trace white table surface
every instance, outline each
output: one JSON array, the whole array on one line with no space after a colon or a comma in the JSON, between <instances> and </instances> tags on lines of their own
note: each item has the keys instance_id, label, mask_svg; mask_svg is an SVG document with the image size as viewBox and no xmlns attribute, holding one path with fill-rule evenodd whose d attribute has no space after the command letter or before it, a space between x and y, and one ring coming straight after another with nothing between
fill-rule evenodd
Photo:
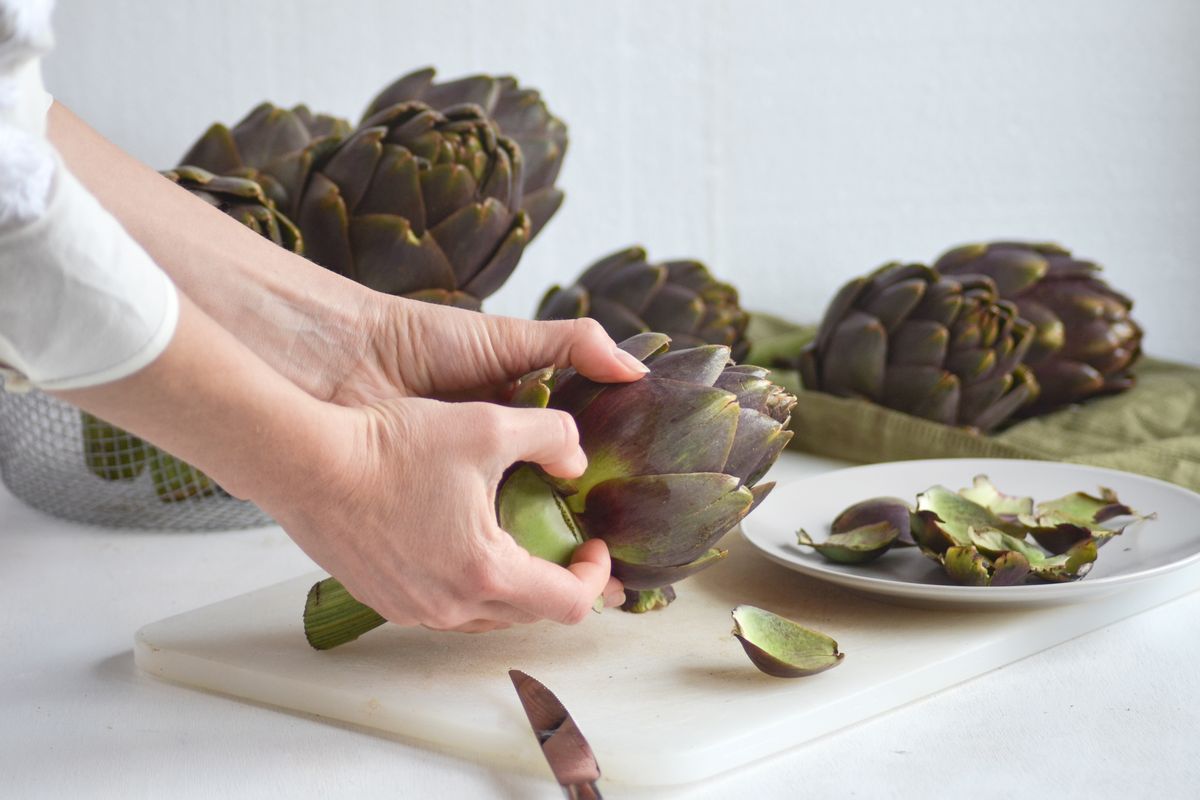
<instances>
[{"instance_id":1,"label":"white table surface","mask_svg":"<svg viewBox=\"0 0 1200 800\"><path fill-rule=\"evenodd\" d=\"M146 533L92 528L54 519L28 508L0 489L0 797L331 798L560 798L553 781L486 767L343 725L162 683L138 672L131 653L132 634L147 622L289 578L313 568L311 563L277 527L226 533ZM1200 794L1200 594L1196 593L1040 653L946 691L721 778L670 791L604 785L606 797L775 798L997 797L1192 798ZM837 463L787 453L771 477L782 480L835 468Z\"/></svg>"}]
</instances>

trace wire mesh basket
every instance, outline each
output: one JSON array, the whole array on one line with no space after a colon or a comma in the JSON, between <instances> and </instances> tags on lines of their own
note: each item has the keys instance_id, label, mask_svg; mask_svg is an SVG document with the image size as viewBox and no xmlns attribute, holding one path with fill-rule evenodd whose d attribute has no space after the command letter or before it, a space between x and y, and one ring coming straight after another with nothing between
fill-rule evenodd
<instances>
[{"instance_id":1,"label":"wire mesh basket","mask_svg":"<svg viewBox=\"0 0 1200 800\"><path fill-rule=\"evenodd\" d=\"M142 529L223 530L271 525L273 521L255 505L232 497L206 475L156 447L65 402L41 392L10 393L0 388L0 477L11 493L31 506L58 517L96 525Z\"/></svg>"}]
</instances>

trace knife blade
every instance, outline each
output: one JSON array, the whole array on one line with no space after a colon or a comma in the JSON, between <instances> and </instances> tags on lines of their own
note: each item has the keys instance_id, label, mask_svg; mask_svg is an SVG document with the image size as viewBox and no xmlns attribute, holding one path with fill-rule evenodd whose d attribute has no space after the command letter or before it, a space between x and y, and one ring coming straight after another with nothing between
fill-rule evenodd
<instances>
[{"instance_id":1,"label":"knife blade","mask_svg":"<svg viewBox=\"0 0 1200 800\"><path fill-rule=\"evenodd\" d=\"M587 741L569 713L555 695L541 683L521 670L509 670L509 675L542 751L566 797L575 800L601 800L601 795L596 785L600 772L596 759Z\"/></svg>"}]
</instances>

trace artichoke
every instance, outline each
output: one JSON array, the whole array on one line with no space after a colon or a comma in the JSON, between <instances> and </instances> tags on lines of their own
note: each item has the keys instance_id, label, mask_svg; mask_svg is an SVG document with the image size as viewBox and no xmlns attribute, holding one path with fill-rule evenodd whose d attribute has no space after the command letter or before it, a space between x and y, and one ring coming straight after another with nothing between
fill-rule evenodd
<instances>
[{"instance_id":1,"label":"artichoke","mask_svg":"<svg viewBox=\"0 0 1200 800\"><path fill-rule=\"evenodd\" d=\"M395 104L419 101L435 109L443 111L465 104L477 105L497 126L501 134L514 140L521 151L524 162L521 208L530 216L532 240L563 203L563 192L555 187L568 141L566 125L550 113L537 90L521 87L513 77L478 75L435 84L435 69L426 68L401 77L376 96L364 114L365 119Z\"/></svg>"},{"instance_id":2,"label":"artichoke","mask_svg":"<svg viewBox=\"0 0 1200 800\"><path fill-rule=\"evenodd\" d=\"M1141 353L1142 328L1131 318L1132 299L1114 290L1099 276L1100 266L1074 257L1059 245L1009 242L961 246L941 255L935 266L944 275L985 275L994 281L1001 297L1014 302L1021 316L1033 325L1036 333L1024 362L1032 369L1042 391L1026 412L1032 415L1094 396L1124 391L1135 384L1131 369Z\"/></svg>"},{"instance_id":3,"label":"artichoke","mask_svg":"<svg viewBox=\"0 0 1200 800\"><path fill-rule=\"evenodd\" d=\"M460 106L441 113L420 102L391 105L366 119L361 127L313 169L294 217L305 237L306 255L318 263L378 291L478 310L481 299L498 289L515 267L532 232L528 215L521 210L523 163L518 146L505 138L476 106Z\"/></svg>"},{"instance_id":4,"label":"artichoke","mask_svg":"<svg viewBox=\"0 0 1200 800\"><path fill-rule=\"evenodd\" d=\"M635 246L614 253L589 266L571 287L552 287L543 298L536 313L538 320L569 319L587 316L596 319L614 339L618 341L643 332L653 331L665 333L675 342L687 346L714 344L730 347L734 361L741 362L750 347L744 335L750 316L740 307L736 288L715 279L704 265L697 261L682 260L650 265L644 248Z\"/></svg>"},{"instance_id":5,"label":"artichoke","mask_svg":"<svg viewBox=\"0 0 1200 800\"><path fill-rule=\"evenodd\" d=\"M511 402L516 405L562 409L574 416L589 466L581 477L569 480L551 477L530 463L516 466L507 476L496 493L499 524L530 552L558 563L566 563L577 545L588 538L603 538L609 546L614 574L626 584L628 611L662 607L673 595L669 585L720 561L727 553L714 545L767 495L774 484L757 484L793 435L785 429L796 398L768 380L766 369L731 364L728 347L709 345L668 352L668 336L648 332L628 339L619 345L651 368L643 379L629 384L597 384L568 369L549 368L529 374L518 383ZM320 650L348 641L383 621L368 613L331 578L313 587L305 609L306 636Z\"/></svg>"},{"instance_id":6,"label":"artichoke","mask_svg":"<svg viewBox=\"0 0 1200 800\"><path fill-rule=\"evenodd\" d=\"M766 496L773 484L756 485L793 435L785 429L796 398L766 379L766 369L732 364L728 347L709 344L668 353L668 336L647 332L625 340L621 346L651 368L647 377L630 384L597 384L569 370L542 370L523 379L514 393L513 403L565 410L575 418L589 466L581 478L565 480L538 474L543 486L522 493L520 510L535 502L549 509L562 507L565 513L543 517L555 523L558 541L571 542L600 537L608 543L615 575L632 591L658 591L724 557L724 552L712 546ZM521 539L517 516L508 513L504 486L497 497L501 525Z\"/></svg>"},{"instance_id":7,"label":"artichoke","mask_svg":"<svg viewBox=\"0 0 1200 800\"><path fill-rule=\"evenodd\" d=\"M218 176L199 167L184 165L162 173L166 177L273 242L295 253L303 253L302 239L298 229L288 218L276 210L275 203L266 196L260 184L250 179L231 176Z\"/></svg>"},{"instance_id":8,"label":"artichoke","mask_svg":"<svg viewBox=\"0 0 1200 800\"><path fill-rule=\"evenodd\" d=\"M890 263L843 286L826 311L815 340L799 354L798 363L805 388L841 396L857 397L937 422L989 431L1005 421L1038 394L1036 380L1022 362L1033 340L1033 327L1018 316L1015 305L999 300L993 280L979 275L948 279L925 265Z\"/></svg>"},{"instance_id":9,"label":"artichoke","mask_svg":"<svg viewBox=\"0 0 1200 800\"><path fill-rule=\"evenodd\" d=\"M214 123L183 157L181 163L219 174L250 179L260 184L279 211L295 220L300 197L314 164L351 133L352 128L347 121L325 114L314 114L303 104L288 110L263 102L231 129L220 123Z\"/></svg>"}]
</instances>

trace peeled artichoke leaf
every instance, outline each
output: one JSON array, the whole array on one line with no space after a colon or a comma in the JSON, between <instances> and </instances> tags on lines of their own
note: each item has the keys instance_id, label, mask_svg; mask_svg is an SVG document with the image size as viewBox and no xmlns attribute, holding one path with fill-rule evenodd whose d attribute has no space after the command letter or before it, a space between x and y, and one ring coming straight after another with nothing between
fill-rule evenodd
<instances>
[{"instance_id":1,"label":"peeled artichoke leaf","mask_svg":"<svg viewBox=\"0 0 1200 800\"><path fill-rule=\"evenodd\" d=\"M808 676L835 667L844 659L844 653L839 652L837 642L827 635L804 627L793 621L755 606L739 605L730 612L734 622L733 635L739 640L748 656L759 670L775 677L788 678Z\"/></svg>"},{"instance_id":2,"label":"peeled artichoke leaf","mask_svg":"<svg viewBox=\"0 0 1200 800\"><path fill-rule=\"evenodd\" d=\"M912 534L911 523L912 508L905 501L895 497L876 497L856 503L842 511L834 520L831 526L831 534L846 533L855 529L881 522L891 523L898 531L896 546L910 546L915 544Z\"/></svg>"},{"instance_id":3,"label":"peeled artichoke leaf","mask_svg":"<svg viewBox=\"0 0 1200 800\"><path fill-rule=\"evenodd\" d=\"M1022 497L1003 494L994 486L986 475L979 475L974 478L972 487L958 490L960 496L985 508L997 515L1003 517L1015 517L1019 515L1032 514L1034 503L1033 497Z\"/></svg>"},{"instance_id":4,"label":"peeled artichoke leaf","mask_svg":"<svg viewBox=\"0 0 1200 800\"><path fill-rule=\"evenodd\" d=\"M1147 518L1119 501L1116 494L1111 489L1100 487L1101 496L1097 497L1083 492L1076 492L1057 499L1042 502L1037 505L1037 514L1039 518L1050 517L1062 522L1066 522L1091 528L1096 525L1118 517L1129 516L1141 519Z\"/></svg>"},{"instance_id":5,"label":"peeled artichoke leaf","mask_svg":"<svg viewBox=\"0 0 1200 800\"><path fill-rule=\"evenodd\" d=\"M1065 552L1057 555L1048 555L1034 545L999 530L984 528L979 529L971 528L969 534L976 549L994 559L999 559L1005 552L1015 552L1025 558L1029 565L1029 572L1042 579L1056 582L1080 578L1089 571L1097 553L1097 541L1092 537L1079 542Z\"/></svg>"},{"instance_id":6,"label":"peeled artichoke leaf","mask_svg":"<svg viewBox=\"0 0 1200 800\"><path fill-rule=\"evenodd\" d=\"M969 533L969 528L990 529L1023 536L1024 528L1014 522L1003 520L987 508L960 495L942 486L935 486L917 496L918 526L927 537L940 531L953 545L965 547L974 544ZM935 544L925 543L936 550L944 550ZM932 512L933 517L919 512Z\"/></svg>"},{"instance_id":7,"label":"peeled artichoke leaf","mask_svg":"<svg viewBox=\"0 0 1200 800\"><path fill-rule=\"evenodd\" d=\"M946 572L956 583L971 586L988 586L991 582L991 563L973 546L955 546L947 549L940 560Z\"/></svg>"},{"instance_id":8,"label":"peeled artichoke leaf","mask_svg":"<svg viewBox=\"0 0 1200 800\"><path fill-rule=\"evenodd\" d=\"M799 545L811 547L827 559L838 563L853 564L867 563L879 557L896 543L900 532L896 526L886 521L882 521L843 532L830 534L824 542L815 542L803 528L798 533Z\"/></svg>"}]
</instances>

